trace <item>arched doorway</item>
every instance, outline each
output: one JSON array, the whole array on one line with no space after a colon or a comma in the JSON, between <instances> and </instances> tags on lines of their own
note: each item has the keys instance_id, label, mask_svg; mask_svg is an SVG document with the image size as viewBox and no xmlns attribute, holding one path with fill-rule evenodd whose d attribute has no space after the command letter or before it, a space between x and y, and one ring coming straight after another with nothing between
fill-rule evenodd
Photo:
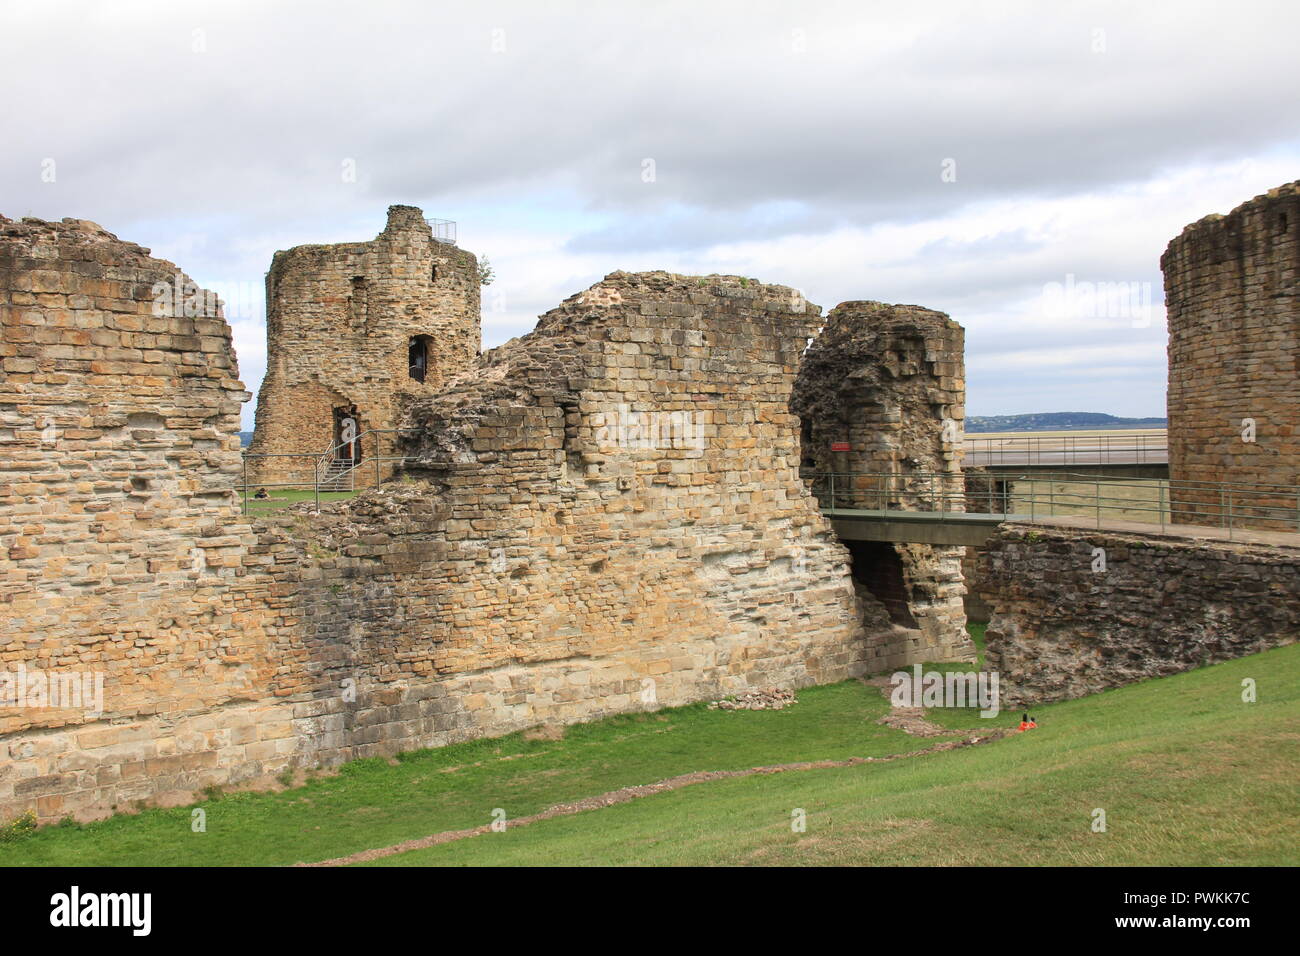
<instances>
[{"instance_id":1,"label":"arched doorway","mask_svg":"<svg viewBox=\"0 0 1300 956\"><path fill-rule=\"evenodd\" d=\"M361 426L359 416L355 405L334 407L334 460L355 464L361 462Z\"/></svg>"}]
</instances>

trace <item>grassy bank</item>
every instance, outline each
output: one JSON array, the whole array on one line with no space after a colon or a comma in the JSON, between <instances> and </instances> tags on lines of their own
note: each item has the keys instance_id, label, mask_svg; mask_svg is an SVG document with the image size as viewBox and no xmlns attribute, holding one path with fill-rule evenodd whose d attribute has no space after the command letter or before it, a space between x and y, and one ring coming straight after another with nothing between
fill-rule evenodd
<instances>
[{"instance_id":1,"label":"grassy bank","mask_svg":"<svg viewBox=\"0 0 1300 956\"><path fill-rule=\"evenodd\" d=\"M651 864L718 865L786 864L941 865L1294 865L1300 861L1300 826L1294 768L1300 763L1300 644L1249 658L1035 710L1040 729L977 747L883 764L720 781L597 811L379 860L374 865ZM972 712L944 711L931 715L951 727L985 724ZM1258 680L1259 702L1241 702L1241 679ZM792 832L791 814L797 808L806 812L806 832ZM1105 812L1106 832L1092 831L1098 809ZM1019 715L1006 713L994 722L1013 723Z\"/></svg>"},{"instance_id":2,"label":"grassy bank","mask_svg":"<svg viewBox=\"0 0 1300 956\"><path fill-rule=\"evenodd\" d=\"M1263 654L1035 710L1040 729L975 747L890 762L720 781L379 860L380 865L465 864L776 864L789 863L934 864L1294 864L1300 860L1294 770L1300 760L1300 644ZM196 806L206 813L206 833L191 832L192 808L149 810L92 824L48 827L0 843L0 865L187 865L278 864L324 859L490 822L497 807L513 820L559 803L693 771L900 753L933 744L875 723L887 710L886 698L857 681L799 691L799 704L779 712L712 712L703 705L618 717L568 728L562 739L529 739L523 734L409 754L398 761L364 760L281 793L219 795ZM972 711L930 711L931 720L956 729L1011 726L1018 712L984 721ZM1241 702L1241 680L1258 681L1258 703ZM1092 832L1094 809L1106 812L1107 832ZM794 810L806 811L806 832L791 832Z\"/></svg>"}]
</instances>

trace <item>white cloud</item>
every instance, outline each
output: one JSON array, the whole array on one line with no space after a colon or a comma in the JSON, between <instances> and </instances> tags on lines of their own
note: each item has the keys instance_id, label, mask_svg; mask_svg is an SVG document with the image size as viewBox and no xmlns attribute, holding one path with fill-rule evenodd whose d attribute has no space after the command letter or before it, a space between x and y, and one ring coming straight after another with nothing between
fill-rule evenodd
<instances>
[{"instance_id":1,"label":"white cloud","mask_svg":"<svg viewBox=\"0 0 1300 956\"><path fill-rule=\"evenodd\" d=\"M855 297L915 303L947 311L968 328L968 409L975 414L1064 409L1159 415L1163 405L1162 327L1055 321L1042 314L1044 286L1065 280L1149 283L1159 306L1159 253L1184 225L1298 176L1300 133L1289 120L1300 70L1293 48L1300 11L1292 2L1006 3L862 4L858 2L605 4L576 2L433 5L415 2L123 2L7 5L0 13L0 54L8 85L0 107L0 213L91 219L175 262L198 281L257 288L275 250L302 243L368 239L380 230L388 203L407 202L461 223L462 246L491 257L499 279L485 291L484 334L489 347L527 330L538 315L615 268L738 273L796 286L825 308ZM245 382L255 389L265 359L252 291L234 326ZM42 159L57 160L57 182L40 182ZM343 160L356 160L358 182L341 181ZM943 160L956 160L956 182L941 181ZM655 182L642 181L643 159L655 159Z\"/></svg>"}]
</instances>

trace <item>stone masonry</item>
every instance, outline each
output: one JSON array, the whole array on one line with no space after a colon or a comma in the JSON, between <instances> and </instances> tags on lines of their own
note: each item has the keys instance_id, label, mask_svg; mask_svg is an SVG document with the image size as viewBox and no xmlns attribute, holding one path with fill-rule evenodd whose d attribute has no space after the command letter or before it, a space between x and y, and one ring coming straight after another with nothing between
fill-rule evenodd
<instances>
[{"instance_id":1,"label":"stone masonry","mask_svg":"<svg viewBox=\"0 0 1300 956\"><path fill-rule=\"evenodd\" d=\"M292 767L322 766L525 728L708 699L774 685L792 688L887 668L913 654L915 629L901 628L855 587L849 560L799 473L799 427L789 405L802 350L822 319L796 291L733 277L616 273L542 317L536 331L484 356L433 395L407 402L406 470L393 481L313 515L306 506L251 521L237 509L239 404L246 399L219 304L174 267L86 222L0 222L0 727L0 817L34 808L41 820L102 815L137 801L181 801L204 787L258 781ZM102 702L37 695L31 689L87 673L102 680Z\"/></svg>"},{"instance_id":2,"label":"stone masonry","mask_svg":"<svg viewBox=\"0 0 1300 956\"><path fill-rule=\"evenodd\" d=\"M961 426L964 416L964 333L961 326L942 313L916 306L857 301L842 303L829 314L821 334L809 344L795 387L792 408L802 419L801 472L824 504L850 508L964 511ZM965 548L850 541L855 579L866 602L883 597L895 622L912 629L894 666L917 660L974 659L974 647L966 631L961 563Z\"/></svg>"},{"instance_id":3,"label":"stone masonry","mask_svg":"<svg viewBox=\"0 0 1300 956\"><path fill-rule=\"evenodd\" d=\"M268 369L258 396L255 434L249 450L250 483L267 484L291 482L312 484L315 458L255 458L259 455L321 455L340 439L338 424L343 414L355 407L358 432L396 429L406 402L436 393L449 376L471 367L480 351L479 280L476 257L450 243L436 241L419 208L391 206L386 227L374 241L328 245L305 245L276 253L266 280ZM396 436L382 433L361 436L353 460L391 455ZM422 350L420 370L413 373L412 348ZM373 467L357 470L356 479L373 480ZM385 477L393 470L389 461L378 470Z\"/></svg>"},{"instance_id":4,"label":"stone masonry","mask_svg":"<svg viewBox=\"0 0 1300 956\"><path fill-rule=\"evenodd\" d=\"M83 220L13 222L0 216L0 693L0 770L0 808L34 807L45 819L65 809L63 792L102 793L174 767L193 774L216 763L216 740L183 749L168 729L174 715L202 712L234 700L263 698L274 671L260 627L262 616L247 614L234 597L253 539L239 523L233 488L240 470L239 410L248 396L238 378L229 329L212 300L173 266ZM13 676L21 671L36 674L95 672L110 686L113 717L154 719L150 742L128 753L111 744L93 760L74 756L73 734L81 747L118 739L109 718L88 718L83 699L66 708L40 697L37 706L13 706Z\"/></svg>"},{"instance_id":5,"label":"stone masonry","mask_svg":"<svg viewBox=\"0 0 1300 956\"><path fill-rule=\"evenodd\" d=\"M1175 482L1174 521L1199 524L1220 524L1224 497L1217 488L1194 486L1222 482L1296 486L1300 481L1300 434L1297 430L1297 410L1300 406L1300 183L1289 183L1241 205L1225 216L1211 215L1191 225L1170 243L1160 262L1164 271L1169 333L1168 431L1171 479ZM1261 492L1253 496L1237 495L1237 507L1253 505L1250 526L1296 531L1296 501L1291 494ZM1254 441L1242 440L1248 418L1255 422ZM1263 507L1283 509L1268 523Z\"/></svg>"},{"instance_id":6,"label":"stone masonry","mask_svg":"<svg viewBox=\"0 0 1300 956\"><path fill-rule=\"evenodd\" d=\"M1142 679L1163 676L1289 643L1300 637L1300 535L1293 546L1249 544L1058 527L1007 524L982 549L979 587L994 613L986 631L986 669L999 672L1005 703L1015 706L1073 698ZM1104 553L1105 565L1098 564L1098 548Z\"/></svg>"}]
</instances>

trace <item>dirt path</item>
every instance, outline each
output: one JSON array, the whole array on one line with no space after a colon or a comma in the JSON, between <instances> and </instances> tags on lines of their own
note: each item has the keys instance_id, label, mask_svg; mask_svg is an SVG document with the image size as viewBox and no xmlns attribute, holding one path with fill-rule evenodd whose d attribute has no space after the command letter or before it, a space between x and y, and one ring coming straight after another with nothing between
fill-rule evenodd
<instances>
[{"instance_id":1,"label":"dirt path","mask_svg":"<svg viewBox=\"0 0 1300 956\"><path fill-rule=\"evenodd\" d=\"M926 720L924 708L918 707L891 707L890 712L876 723L901 730L910 735L922 737L949 737L962 735L964 731L948 729ZM858 678L863 684L878 689L888 700L891 692L891 679L885 675L869 678Z\"/></svg>"},{"instance_id":2,"label":"dirt path","mask_svg":"<svg viewBox=\"0 0 1300 956\"><path fill-rule=\"evenodd\" d=\"M505 827L518 827L558 817L577 814L707 782L766 774L849 767L870 763L896 761L981 744L1006 736L1011 730L1001 729L985 732L949 731L928 722L919 714L908 716L904 724L892 722L893 714L878 721L918 736L949 736L956 739L944 740L925 749L877 757L862 757L771 765L731 771L700 771L679 775L649 784L622 788L573 802L557 804L535 814L504 821ZM294 866L318 867L351 865L490 833L492 825L486 824L475 828L441 832L386 847L362 851L346 856L313 863L299 863ZM885 687L873 681L863 681L870 686ZM915 710L919 707L894 710Z\"/></svg>"}]
</instances>

